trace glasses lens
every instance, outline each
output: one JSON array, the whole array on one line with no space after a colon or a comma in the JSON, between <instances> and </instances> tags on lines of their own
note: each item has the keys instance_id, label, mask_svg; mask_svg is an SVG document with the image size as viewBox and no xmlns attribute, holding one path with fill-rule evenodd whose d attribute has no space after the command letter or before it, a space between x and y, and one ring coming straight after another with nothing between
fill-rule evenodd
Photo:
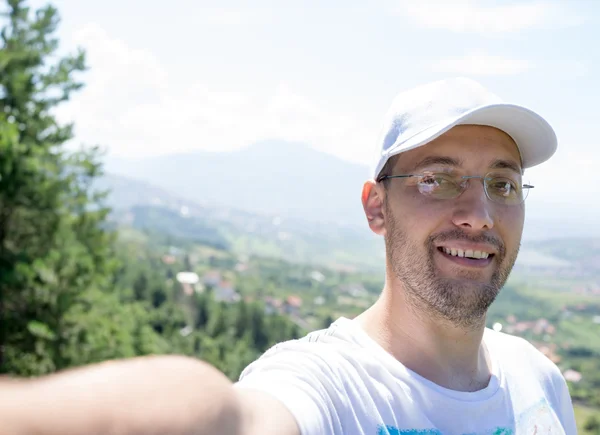
<instances>
[{"instance_id":1,"label":"glasses lens","mask_svg":"<svg viewBox=\"0 0 600 435\"><path fill-rule=\"evenodd\" d=\"M505 175L497 175L491 174L485 177L486 190L489 198L493 201L501 204L512 205L518 205L524 201L528 193L529 189L523 187L522 181Z\"/></svg>"},{"instance_id":2,"label":"glasses lens","mask_svg":"<svg viewBox=\"0 0 600 435\"><path fill-rule=\"evenodd\" d=\"M459 185L450 175L441 173L431 173L429 174L425 174L419 179L418 188L421 194L438 199L449 199L457 197L461 193L461 188Z\"/></svg>"}]
</instances>

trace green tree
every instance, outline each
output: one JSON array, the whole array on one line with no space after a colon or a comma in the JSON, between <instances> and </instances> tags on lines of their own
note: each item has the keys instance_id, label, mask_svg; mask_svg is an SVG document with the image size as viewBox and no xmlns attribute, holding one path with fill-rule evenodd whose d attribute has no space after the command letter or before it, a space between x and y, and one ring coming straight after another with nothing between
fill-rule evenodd
<instances>
[{"instance_id":1,"label":"green tree","mask_svg":"<svg viewBox=\"0 0 600 435\"><path fill-rule=\"evenodd\" d=\"M167 300L167 295L164 288L159 284L160 285L155 285L153 290L152 291L151 295L152 299L152 306L155 308L160 308Z\"/></svg>"},{"instance_id":2,"label":"green tree","mask_svg":"<svg viewBox=\"0 0 600 435\"><path fill-rule=\"evenodd\" d=\"M114 264L111 260L112 235L104 230L108 209L103 205L104 194L94 189L93 182L102 174L97 147L68 153L63 145L73 137L72 125L59 123L52 113L56 107L69 99L72 93L83 86L75 76L85 70L84 52L62 58L57 55L58 41L54 36L59 21L57 10L49 5L32 14L23 0L7 0L7 9L2 13L3 27L0 36L0 372L35 376L75 364L71 346L78 346L85 337L73 323L82 320L74 312L90 292L101 294L110 285ZM97 303L111 303L100 296Z\"/></svg>"},{"instance_id":3,"label":"green tree","mask_svg":"<svg viewBox=\"0 0 600 435\"><path fill-rule=\"evenodd\" d=\"M227 305L224 303L218 303L214 302L210 310L210 315L207 327L208 332L212 337L216 337L227 332L228 328L227 315Z\"/></svg>"},{"instance_id":4,"label":"green tree","mask_svg":"<svg viewBox=\"0 0 600 435\"><path fill-rule=\"evenodd\" d=\"M149 295L148 286L148 279L145 271L141 271L133 284L133 290L135 299L139 301L148 300L148 293Z\"/></svg>"},{"instance_id":5,"label":"green tree","mask_svg":"<svg viewBox=\"0 0 600 435\"><path fill-rule=\"evenodd\" d=\"M600 419L597 418L599 417L594 416L590 416L586 421L584 425L584 430L592 434L600 434Z\"/></svg>"},{"instance_id":6,"label":"green tree","mask_svg":"<svg viewBox=\"0 0 600 435\"><path fill-rule=\"evenodd\" d=\"M329 328L334 321L333 317L329 314L324 318L324 319L321 326L323 327L321 328Z\"/></svg>"},{"instance_id":7,"label":"green tree","mask_svg":"<svg viewBox=\"0 0 600 435\"><path fill-rule=\"evenodd\" d=\"M208 297L205 293L201 294L195 293L195 300L196 318L195 325L196 329L203 329L207 325L209 318L209 302Z\"/></svg>"},{"instance_id":8,"label":"green tree","mask_svg":"<svg viewBox=\"0 0 600 435\"><path fill-rule=\"evenodd\" d=\"M264 310L259 306L254 305L250 317L250 332L251 330L253 344L255 348L263 350L267 347L269 341L268 332L265 323L265 319Z\"/></svg>"},{"instance_id":9,"label":"green tree","mask_svg":"<svg viewBox=\"0 0 600 435\"><path fill-rule=\"evenodd\" d=\"M190 258L189 254L186 254L184 257L184 269L187 271L193 271L193 269Z\"/></svg>"},{"instance_id":10,"label":"green tree","mask_svg":"<svg viewBox=\"0 0 600 435\"><path fill-rule=\"evenodd\" d=\"M248 306L244 300L242 300L236 304L235 323L235 338L241 338L248 330L252 326L249 317L249 313Z\"/></svg>"},{"instance_id":11,"label":"green tree","mask_svg":"<svg viewBox=\"0 0 600 435\"><path fill-rule=\"evenodd\" d=\"M230 344L229 345L224 353L224 358L220 363L220 367L224 374L229 377L232 381L237 380L243 369L258 357L260 354L252 345L248 334L244 339L238 340Z\"/></svg>"}]
</instances>

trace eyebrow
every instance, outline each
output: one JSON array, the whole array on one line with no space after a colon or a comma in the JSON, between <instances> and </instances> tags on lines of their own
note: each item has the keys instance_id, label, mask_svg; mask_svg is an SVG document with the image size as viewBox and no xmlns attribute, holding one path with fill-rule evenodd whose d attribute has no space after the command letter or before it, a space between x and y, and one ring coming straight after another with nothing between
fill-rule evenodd
<instances>
[{"instance_id":1,"label":"eyebrow","mask_svg":"<svg viewBox=\"0 0 600 435\"><path fill-rule=\"evenodd\" d=\"M442 156L428 156L423 159L416 164L414 168L416 170L427 166L434 165L438 165L453 166L457 167L461 166L462 162L456 159L450 157Z\"/></svg>"},{"instance_id":2,"label":"eyebrow","mask_svg":"<svg viewBox=\"0 0 600 435\"><path fill-rule=\"evenodd\" d=\"M458 167L462 166L462 161L456 159L451 157L443 156L427 156L415 165L414 170L417 170L430 165L440 165ZM489 165L490 169L508 169L520 174L523 173L521 166L512 160L500 159L496 159Z\"/></svg>"},{"instance_id":3,"label":"eyebrow","mask_svg":"<svg viewBox=\"0 0 600 435\"><path fill-rule=\"evenodd\" d=\"M490 166L490 168L495 169L509 169L517 173L522 174L523 172L521 166L512 160L497 159L495 160L494 160Z\"/></svg>"}]
</instances>

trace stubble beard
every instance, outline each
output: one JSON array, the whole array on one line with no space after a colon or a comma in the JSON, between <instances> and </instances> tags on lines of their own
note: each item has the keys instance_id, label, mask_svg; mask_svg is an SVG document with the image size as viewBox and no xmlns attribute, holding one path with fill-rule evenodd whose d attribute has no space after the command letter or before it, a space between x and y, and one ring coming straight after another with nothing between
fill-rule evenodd
<instances>
[{"instance_id":1,"label":"stubble beard","mask_svg":"<svg viewBox=\"0 0 600 435\"><path fill-rule=\"evenodd\" d=\"M476 328L484 324L487 311L506 282L518 255L518 243L515 252L506 253L503 242L489 236L472 237L457 229L446 233L432 236L421 246L400 229L389 210L386 216L387 224L385 242L388 261L393 272L403 286L407 302L412 310L419 314L435 317L454 326L466 329ZM436 249L435 242L440 242L446 240L467 240L473 242L493 243L498 251L493 260L496 265L496 269L488 283L475 280L477 273L464 271L456 279L437 276L433 257Z\"/></svg>"}]
</instances>

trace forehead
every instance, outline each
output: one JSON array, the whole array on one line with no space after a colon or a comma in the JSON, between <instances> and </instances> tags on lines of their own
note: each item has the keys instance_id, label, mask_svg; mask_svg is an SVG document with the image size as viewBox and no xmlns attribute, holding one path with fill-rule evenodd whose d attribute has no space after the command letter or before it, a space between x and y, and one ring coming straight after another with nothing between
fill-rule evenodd
<instances>
[{"instance_id":1,"label":"forehead","mask_svg":"<svg viewBox=\"0 0 600 435\"><path fill-rule=\"evenodd\" d=\"M455 160L467 169L476 171L488 168L499 162L511 163L521 171L521 157L515 142L509 135L502 131L493 127L474 125L459 125L427 144L402 154L402 158L398 159L396 167L408 170L417 168L422 162L433 161L443 162L445 158L449 161Z\"/></svg>"}]
</instances>

